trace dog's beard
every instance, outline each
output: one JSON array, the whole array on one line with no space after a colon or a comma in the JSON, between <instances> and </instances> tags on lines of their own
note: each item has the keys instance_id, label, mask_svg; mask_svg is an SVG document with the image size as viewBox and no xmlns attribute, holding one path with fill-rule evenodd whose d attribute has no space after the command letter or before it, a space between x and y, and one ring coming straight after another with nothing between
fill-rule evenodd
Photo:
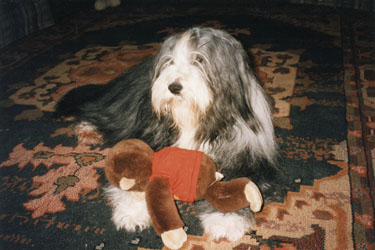
<instances>
[{"instance_id":1,"label":"dog's beard","mask_svg":"<svg viewBox=\"0 0 375 250\"><path fill-rule=\"evenodd\" d=\"M181 94L177 95L170 94L168 90L160 91L161 89L153 88L152 101L154 111L160 119L166 117L171 119L175 128L179 131L179 137L174 146L190 149L199 149L200 146L196 144L196 133L199 126L199 122L201 118L205 113L210 103L210 95L200 93L184 87L184 89Z\"/></svg>"},{"instance_id":2,"label":"dog's beard","mask_svg":"<svg viewBox=\"0 0 375 250\"><path fill-rule=\"evenodd\" d=\"M160 115L165 115L169 116L173 119L175 127L182 128L188 128L193 129L197 127L198 121L201 114L202 113L198 106L195 102L187 101L181 98L177 97L178 98L171 98L162 102L161 107L162 111Z\"/></svg>"},{"instance_id":3,"label":"dog's beard","mask_svg":"<svg viewBox=\"0 0 375 250\"><path fill-rule=\"evenodd\" d=\"M176 74L176 66L171 66L163 70L159 77L154 81L152 89L152 102L153 110L160 119L163 117L168 117L172 119L174 125L179 131L179 138L175 145L183 148L194 149L198 149L200 145L196 145L195 138L200 119L206 112L211 102L211 94L207 86L207 83L194 66L191 66L185 74L182 73ZM172 94L168 87L171 84L177 81L181 84L182 88L181 92L178 94Z\"/></svg>"}]
</instances>

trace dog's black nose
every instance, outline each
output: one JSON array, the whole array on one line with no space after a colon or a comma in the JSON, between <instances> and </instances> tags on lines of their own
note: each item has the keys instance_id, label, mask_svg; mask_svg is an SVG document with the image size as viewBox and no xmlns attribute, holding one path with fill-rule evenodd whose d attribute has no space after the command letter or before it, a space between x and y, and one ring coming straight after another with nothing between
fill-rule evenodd
<instances>
[{"instance_id":1,"label":"dog's black nose","mask_svg":"<svg viewBox=\"0 0 375 250\"><path fill-rule=\"evenodd\" d=\"M175 82L171 84L168 87L168 88L170 91L172 93L176 95L180 93L183 87L180 83Z\"/></svg>"}]
</instances>

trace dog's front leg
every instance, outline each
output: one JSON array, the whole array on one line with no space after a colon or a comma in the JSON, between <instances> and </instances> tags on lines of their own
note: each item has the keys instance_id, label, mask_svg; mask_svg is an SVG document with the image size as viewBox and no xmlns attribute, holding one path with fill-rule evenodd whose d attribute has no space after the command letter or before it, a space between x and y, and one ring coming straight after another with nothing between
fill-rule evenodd
<instances>
[{"instance_id":1,"label":"dog's front leg","mask_svg":"<svg viewBox=\"0 0 375 250\"><path fill-rule=\"evenodd\" d=\"M202 226L205 232L210 235L217 240L225 238L230 241L237 241L242 237L255 226L254 214L249 207L233 212L227 212L229 213L222 212L216 209L212 206L206 201L200 201L197 203L197 207Z\"/></svg>"},{"instance_id":2,"label":"dog's front leg","mask_svg":"<svg viewBox=\"0 0 375 250\"><path fill-rule=\"evenodd\" d=\"M115 225L118 230L123 229L130 232L133 232L137 230L143 230L151 226L151 220L147 208L144 192L133 192L125 191L111 185L105 189L106 195L113 209L112 212L112 219Z\"/></svg>"}]
</instances>

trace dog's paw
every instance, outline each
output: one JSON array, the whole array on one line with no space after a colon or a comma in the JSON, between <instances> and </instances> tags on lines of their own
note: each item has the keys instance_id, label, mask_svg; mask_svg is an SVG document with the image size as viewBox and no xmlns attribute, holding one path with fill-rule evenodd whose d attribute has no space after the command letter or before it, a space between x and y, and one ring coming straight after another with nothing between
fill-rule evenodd
<instances>
[{"instance_id":1,"label":"dog's paw","mask_svg":"<svg viewBox=\"0 0 375 250\"><path fill-rule=\"evenodd\" d=\"M75 129L75 135L77 136L79 145L80 144L89 145L98 145L103 144L103 137L97 132L96 127L91 124L87 122L82 122L76 126Z\"/></svg>"},{"instance_id":2,"label":"dog's paw","mask_svg":"<svg viewBox=\"0 0 375 250\"><path fill-rule=\"evenodd\" d=\"M254 225L254 221L251 215L246 216L246 217L239 215L235 213L227 213L216 212L212 213L203 214L199 215L205 232L210 235L217 240L224 238L228 240L233 242L238 240L245 235L245 233L249 231Z\"/></svg>"},{"instance_id":3,"label":"dog's paw","mask_svg":"<svg viewBox=\"0 0 375 250\"><path fill-rule=\"evenodd\" d=\"M187 239L187 235L185 231L181 228L177 228L179 229L170 230L165 232L161 234L162 242L163 240L164 245L171 249L178 249L182 247L184 243Z\"/></svg>"},{"instance_id":4,"label":"dog's paw","mask_svg":"<svg viewBox=\"0 0 375 250\"><path fill-rule=\"evenodd\" d=\"M263 199L260 191L256 184L250 181L248 184L246 184L244 192L247 200L250 204L250 209L254 212L258 212L261 210L263 203Z\"/></svg>"},{"instance_id":5,"label":"dog's paw","mask_svg":"<svg viewBox=\"0 0 375 250\"><path fill-rule=\"evenodd\" d=\"M151 226L151 219L148 212L146 203L144 195L144 192L132 192L124 191L114 186L110 186L105 189L105 194L109 201L113 209L112 212L112 219L117 229L117 230L124 229L129 232L133 232L137 230L143 230Z\"/></svg>"}]
</instances>

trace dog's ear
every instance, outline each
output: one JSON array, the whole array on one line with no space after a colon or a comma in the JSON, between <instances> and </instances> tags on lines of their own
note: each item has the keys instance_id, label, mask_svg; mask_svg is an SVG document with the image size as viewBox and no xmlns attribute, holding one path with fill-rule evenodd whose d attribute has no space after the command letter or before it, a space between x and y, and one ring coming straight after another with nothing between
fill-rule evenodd
<instances>
[{"instance_id":1,"label":"dog's ear","mask_svg":"<svg viewBox=\"0 0 375 250\"><path fill-rule=\"evenodd\" d=\"M244 50L242 53L238 53L237 58L239 79L244 91L242 96L244 99L243 104L248 109L248 113L244 112L241 112L241 116L246 123L257 136L256 137L259 142L259 149L272 162L277 145L274 142L274 133L272 117L271 102L271 97L266 93L249 64L247 55Z\"/></svg>"},{"instance_id":2,"label":"dog's ear","mask_svg":"<svg viewBox=\"0 0 375 250\"><path fill-rule=\"evenodd\" d=\"M259 108L258 105L262 106L264 110L265 114L269 114L268 105L267 101L264 97L264 93L262 88L260 87L257 79L249 64L249 61L247 55L243 49L235 55L236 59L238 79L238 84L243 92L242 91L241 99L242 105L240 111L244 110L240 114L242 118L251 129L254 133L258 133L262 129L262 125L259 120L259 116L262 112L258 112Z\"/></svg>"},{"instance_id":3,"label":"dog's ear","mask_svg":"<svg viewBox=\"0 0 375 250\"><path fill-rule=\"evenodd\" d=\"M159 75L163 68L167 63L171 61L172 57L171 58L172 52L173 50L177 42L177 41L181 36L181 34L175 34L166 38L153 60L153 72L152 81L154 81Z\"/></svg>"}]
</instances>

